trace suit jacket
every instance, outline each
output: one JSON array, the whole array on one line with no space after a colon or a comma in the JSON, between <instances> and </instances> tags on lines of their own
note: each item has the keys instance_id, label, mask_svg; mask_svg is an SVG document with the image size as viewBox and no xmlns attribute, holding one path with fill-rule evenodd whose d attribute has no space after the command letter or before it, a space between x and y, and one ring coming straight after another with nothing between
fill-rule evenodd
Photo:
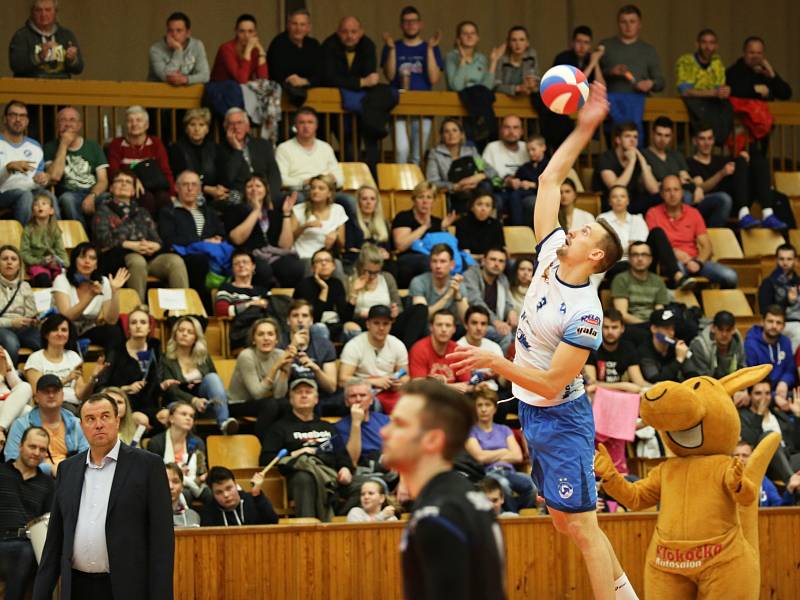
<instances>
[{"instance_id":1,"label":"suit jacket","mask_svg":"<svg viewBox=\"0 0 800 600\"><path fill-rule=\"evenodd\" d=\"M281 189L282 185L280 171L274 155L274 149L271 141L262 138L250 137L247 146L250 162L245 159L243 151L234 149L225 141L219 145L217 156L217 172L218 182L232 190L237 190L244 195L244 188L247 181L253 174L259 175L266 179L271 197L276 204L281 197Z\"/></svg>"},{"instance_id":2,"label":"suit jacket","mask_svg":"<svg viewBox=\"0 0 800 600\"><path fill-rule=\"evenodd\" d=\"M123 443L120 447L116 468L109 497L106 522L106 539L114 600L171 600L173 596L174 537L171 502L168 484L162 459L154 454L138 449L131 448ZM61 600L71 600L71 577L73 548L88 450L61 462L56 481L55 499L52 508L46 541L34 588L33 600L50 600L59 575L61 579Z\"/></svg>"}]
</instances>

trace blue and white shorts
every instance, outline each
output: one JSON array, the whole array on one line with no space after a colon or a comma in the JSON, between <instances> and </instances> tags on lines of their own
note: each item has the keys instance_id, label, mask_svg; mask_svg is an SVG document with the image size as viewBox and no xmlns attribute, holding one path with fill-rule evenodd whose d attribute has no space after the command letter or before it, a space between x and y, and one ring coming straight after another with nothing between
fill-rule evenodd
<instances>
[{"instance_id":1,"label":"blue and white shorts","mask_svg":"<svg viewBox=\"0 0 800 600\"><path fill-rule=\"evenodd\" d=\"M518 415L533 458L532 476L548 506L560 511L574 513L594 511L596 507L597 494L593 464L594 458L594 422L592 408L586 394L576 399L556 406L538 407L519 401Z\"/></svg>"}]
</instances>

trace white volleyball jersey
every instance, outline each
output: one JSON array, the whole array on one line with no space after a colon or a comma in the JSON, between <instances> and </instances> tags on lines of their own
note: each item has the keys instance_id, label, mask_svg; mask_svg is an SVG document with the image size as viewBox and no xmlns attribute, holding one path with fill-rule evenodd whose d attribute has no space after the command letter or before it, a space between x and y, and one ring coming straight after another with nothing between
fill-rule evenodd
<instances>
[{"instance_id":1,"label":"white volleyball jersey","mask_svg":"<svg viewBox=\"0 0 800 600\"><path fill-rule=\"evenodd\" d=\"M514 362L522 366L545 370L549 369L556 348L562 342L581 348L590 350L599 348L602 341L602 307L595 287L589 283L577 286L564 283L558 277L559 261L555 252L565 244L566 234L563 229L557 228L537 245L537 264L532 281L525 297L517 331L515 345L516 353ZM515 383L511 386L515 397L525 403L537 406L554 406L580 397L585 392L581 373L555 397L547 398L530 391Z\"/></svg>"}]
</instances>

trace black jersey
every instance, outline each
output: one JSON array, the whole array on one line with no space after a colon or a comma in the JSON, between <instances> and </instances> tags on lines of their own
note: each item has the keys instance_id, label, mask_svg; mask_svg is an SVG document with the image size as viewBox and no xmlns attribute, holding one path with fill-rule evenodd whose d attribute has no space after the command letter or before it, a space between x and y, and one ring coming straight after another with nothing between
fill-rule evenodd
<instances>
[{"instance_id":1,"label":"black jersey","mask_svg":"<svg viewBox=\"0 0 800 600\"><path fill-rule=\"evenodd\" d=\"M483 493L476 490L465 477L453 471L438 474L424 487L415 503L413 512L402 537L401 546L404 589L404 597L409 600L440 600L444 598L456 598L460 600L505 600L504 581L504 552L501 530L495 519L491 504Z\"/></svg>"}]
</instances>

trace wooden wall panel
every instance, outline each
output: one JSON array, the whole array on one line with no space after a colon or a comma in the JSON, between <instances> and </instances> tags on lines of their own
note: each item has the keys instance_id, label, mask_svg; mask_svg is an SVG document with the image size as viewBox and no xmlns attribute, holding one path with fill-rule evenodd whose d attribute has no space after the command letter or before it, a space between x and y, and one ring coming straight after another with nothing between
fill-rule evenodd
<instances>
[{"instance_id":1,"label":"wooden wall panel","mask_svg":"<svg viewBox=\"0 0 800 600\"><path fill-rule=\"evenodd\" d=\"M399 542L404 523L378 525L337 524L181 530L177 533L175 583L175 600L244 600L286 598L310 600L401 600L400 585ZM539 598L576 600L590 597L589 584L580 555L567 539L556 533L547 517L506 519L502 523L506 543L508 600ZM761 599L800 599L800 508L762 510L760 524L762 586ZM657 516L654 512L601 516L601 522L635 588L641 593L643 586L643 560Z\"/></svg>"}]
</instances>

